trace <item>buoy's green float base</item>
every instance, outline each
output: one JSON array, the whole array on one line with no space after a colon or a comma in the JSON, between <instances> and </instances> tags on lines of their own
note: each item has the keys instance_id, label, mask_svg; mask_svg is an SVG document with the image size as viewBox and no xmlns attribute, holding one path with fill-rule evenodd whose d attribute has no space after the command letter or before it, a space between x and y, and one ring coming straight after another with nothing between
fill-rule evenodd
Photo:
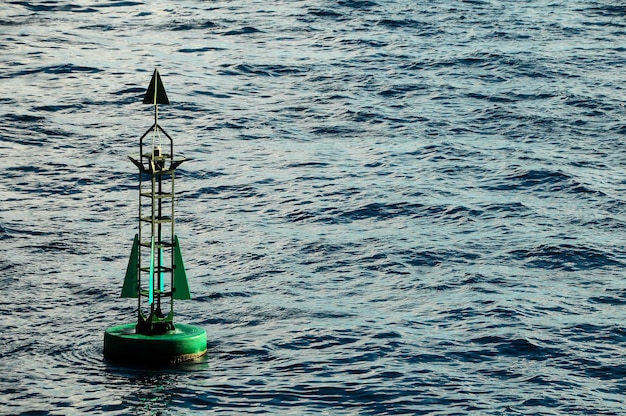
<instances>
[{"instance_id":1,"label":"buoy's green float base","mask_svg":"<svg viewBox=\"0 0 626 416\"><path fill-rule=\"evenodd\" d=\"M205 354L207 350L207 334L203 328L195 326L177 323L173 332L159 335L142 335L135 332L136 323L113 326L105 331L104 340L104 355L107 360L142 365L154 365L175 364L198 358Z\"/></svg>"}]
</instances>

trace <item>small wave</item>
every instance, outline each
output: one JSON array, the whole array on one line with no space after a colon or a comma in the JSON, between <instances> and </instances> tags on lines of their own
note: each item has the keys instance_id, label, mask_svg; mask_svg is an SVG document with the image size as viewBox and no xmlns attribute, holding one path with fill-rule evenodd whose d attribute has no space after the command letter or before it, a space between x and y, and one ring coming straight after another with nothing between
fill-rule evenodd
<instances>
[{"instance_id":1,"label":"small wave","mask_svg":"<svg viewBox=\"0 0 626 416\"><path fill-rule=\"evenodd\" d=\"M23 70L5 74L6 75L0 75L0 78L12 78L27 75L39 74L39 73L59 75L64 74L83 73L96 73L104 71L98 68L69 64L59 65L47 66Z\"/></svg>"},{"instance_id":2,"label":"small wave","mask_svg":"<svg viewBox=\"0 0 626 416\"><path fill-rule=\"evenodd\" d=\"M61 241L55 241L45 244L31 244L22 246L22 248L27 250L32 253L36 254L51 253L57 253L62 252L67 254L80 256L90 254L90 250L86 247L81 248L78 241L71 242Z\"/></svg>"},{"instance_id":3,"label":"small wave","mask_svg":"<svg viewBox=\"0 0 626 416\"><path fill-rule=\"evenodd\" d=\"M162 28L166 31L180 31L201 30L214 28L218 25L212 21L208 20L200 20L196 21L192 20L185 20L183 21L177 21L169 22L166 27Z\"/></svg>"},{"instance_id":4,"label":"small wave","mask_svg":"<svg viewBox=\"0 0 626 416\"><path fill-rule=\"evenodd\" d=\"M238 64L234 66L227 65L223 66L224 69L219 72L223 75L251 75L273 77L298 74L303 73L309 70L306 68L291 67L282 65L260 65Z\"/></svg>"},{"instance_id":5,"label":"small wave","mask_svg":"<svg viewBox=\"0 0 626 416\"><path fill-rule=\"evenodd\" d=\"M41 68L40 71L49 74L65 74L81 72L92 73L98 73L104 71L98 68L71 64L64 64L62 65L58 65L46 67Z\"/></svg>"},{"instance_id":6,"label":"small wave","mask_svg":"<svg viewBox=\"0 0 626 416\"><path fill-rule=\"evenodd\" d=\"M626 305L626 295L622 294L621 296L596 296L589 298L589 302L598 304L617 305Z\"/></svg>"},{"instance_id":7,"label":"small wave","mask_svg":"<svg viewBox=\"0 0 626 416\"><path fill-rule=\"evenodd\" d=\"M480 93L468 93L466 98L482 100L492 103L510 103L515 102L518 100L511 96L503 94L495 95L487 95Z\"/></svg>"},{"instance_id":8,"label":"small wave","mask_svg":"<svg viewBox=\"0 0 626 416\"><path fill-rule=\"evenodd\" d=\"M323 136L343 136L352 135L358 132L354 128L346 125L328 125L324 126L322 126L313 128L311 131L313 134Z\"/></svg>"},{"instance_id":9,"label":"small wave","mask_svg":"<svg viewBox=\"0 0 626 416\"><path fill-rule=\"evenodd\" d=\"M350 211L340 213L338 217L345 221L349 222L367 219L383 220L400 216L412 216L416 214L416 209L420 205L406 203L371 203Z\"/></svg>"},{"instance_id":10,"label":"small wave","mask_svg":"<svg viewBox=\"0 0 626 416\"><path fill-rule=\"evenodd\" d=\"M616 17L621 18L626 17L626 6L622 5L608 4L603 6L584 8L586 9L578 9L579 11L593 15L612 18ZM624 26L620 23L619 28Z\"/></svg>"},{"instance_id":11,"label":"small wave","mask_svg":"<svg viewBox=\"0 0 626 416\"><path fill-rule=\"evenodd\" d=\"M101 32L106 32L113 31L117 29L117 27L113 25L103 24L91 24L93 25L88 25L79 27L79 29L83 30L87 30Z\"/></svg>"},{"instance_id":12,"label":"small wave","mask_svg":"<svg viewBox=\"0 0 626 416\"><path fill-rule=\"evenodd\" d=\"M39 112L52 112L50 113L61 112L67 110L72 110L69 112L73 112L77 110L81 110L85 107L81 104L71 104L65 105L61 104L59 105L51 105L39 106L33 107L33 110Z\"/></svg>"},{"instance_id":13,"label":"small wave","mask_svg":"<svg viewBox=\"0 0 626 416\"><path fill-rule=\"evenodd\" d=\"M57 11L66 12L68 11L73 12L97 12L97 9L90 7L86 7L80 6L76 4L68 4L50 5L40 2L16 1L12 3L22 6L29 10L36 12L53 12Z\"/></svg>"},{"instance_id":14,"label":"small wave","mask_svg":"<svg viewBox=\"0 0 626 416\"><path fill-rule=\"evenodd\" d=\"M223 36L231 36L244 35L248 35L258 33L262 33L262 31L254 27L246 26L239 29L232 30L222 33Z\"/></svg>"},{"instance_id":15,"label":"small wave","mask_svg":"<svg viewBox=\"0 0 626 416\"><path fill-rule=\"evenodd\" d=\"M94 5L94 7L103 8L126 7L143 6L144 4L143 2L127 1L113 1L103 4L98 4Z\"/></svg>"},{"instance_id":16,"label":"small wave","mask_svg":"<svg viewBox=\"0 0 626 416\"><path fill-rule=\"evenodd\" d=\"M124 95L131 94L138 97L144 94L145 94L145 88L139 87L130 87L132 88L128 88L111 93L114 95L120 96Z\"/></svg>"},{"instance_id":17,"label":"small wave","mask_svg":"<svg viewBox=\"0 0 626 416\"><path fill-rule=\"evenodd\" d=\"M505 182L488 188L498 190L510 190L532 188L532 187L543 186L549 188L546 190L554 190L571 179L571 177L561 172L548 170L527 170L517 168L519 169L513 169L513 172L498 182Z\"/></svg>"},{"instance_id":18,"label":"small wave","mask_svg":"<svg viewBox=\"0 0 626 416\"><path fill-rule=\"evenodd\" d=\"M288 349L299 350L303 348L324 349L333 347L339 345L345 345L357 342L360 339L353 337L349 337L326 334L305 334L291 340L288 343L276 344L276 347L282 349Z\"/></svg>"},{"instance_id":19,"label":"small wave","mask_svg":"<svg viewBox=\"0 0 626 416\"><path fill-rule=\"evenodd\" d=\"M338 5L350 8L362 10L367 10L374 7L378 6L378 3L370 0L338 0Z\"/></svg>"},{"instance_id":20,"label":"small wave","mask_svg":"<svg viewBox=\"0 0 626 416\"><path fill-rule=\"evenodd\" d=\"M443 249L441 250L418 250L400 251L399 253L405 260L409 264L416 267L436 267L445 263L465 263L470 261L474 261L482 257L477 253Z\"/></svg>"},{"instance_id":21,"label":"small wave","mask_svg":"<svg viewBox=\"0 0 626 416\"><path fill-rule=\"evenodd\" d=\"M541 170L528 170L510 176L509 178L518 182L521 188L534 186L540 184L549 184L551 185L566 182L572 178L568 175L559 171Z\"/></svg>"},{"instance_id":22,"label":"small wave","mask_svg":"<svg viewBox=\"0 0 626 416\"><path fill-rule=\"evenodd\" d=\"M623 380L626 376L626 364L620 364L609 365L605 365L587 366L583 367L585 374L591 377L606 381L613 380Z\"/></svg>"},{"instance_id":23,"label":"small wave","mask_svg":"<svg viewBox=\"0 0 626 416\"><path fill-rule=\"evenodd\" d=\"M313 8L308 10L308 13L314 16L319 17L326 18L339 19L345 17L340 13L334 10L326 9Z\"/></svg>"},{"instance_id":24,"label":"small wave","mask_svg":"<svg viewBox=\"0 0 626 416\"><path fill-rule=\"evenodd\" d=\"M378 93L383 97L389 97L393 98L398 97L406 97L414 94L418 92L424 92L424 93L428 91L428 87L418 84L408 83L410 84L397 85L390 88L386 88Z\"/></svg>"},{"instance_id":25,"label":"small wave","mask_svg":"<svg viewBox=\"0 0 626 416\"><path fill-rule=\"evenodd\" d=\"M484 207L485 211L493 211L501 213L517 213L528 212L529 208L524 205L523 203L519 202L512 202L510 203L503 203L489 204Z\"/></svg>"},{"instance_id":26,"label":"small wave","mask_svg":"<svg viewBox=\"0 0 626 416\"><path fill-rule=\"evenodd\" d=\"M471 340L471 343L487 347L486 349L480 350L470 350L465 353L478 357L495 357L506 356L523 357L533 360L545 360L565 355L560 349L552 347L542 346L536 341L532 341L525 338L508 338L500 336L485 336L477 338Z\"/></svg>"},{"instance_id":27,"label":"small wave","mask_svg":"<svg viewBox=\"0 0 626 416\"><path fill-rule=\"evenodd\" d=\"M435 205L431 206L427 206L423 208L424 213L419 215L435 219L440 219L442 223L458 223L462 222L473 221L482 215L484 211L463 206L451 205Z\"/></svg>"},{"instance_id":28,"label":"small wave","mask_svg":"<svg viewBox=\"0 0 626 416\"><path fill-rule=\"evenodd\" d=\"M100 340L96 341L94 337L89 337L88 341L84 341L82 337L77 337L74 343L63 345L56 345L48 350L48 355L55 358L57 362L56 365L57 368L80 368L84 369L88 367L94 368L103 367L102 345L100 344Z\"/></svg>"},{"instance_id":29,"label":"small wave","mask_svg":"<svg viewBox=\"0 0 626 416\"><path fill-rule=\"evenodd\" d=\"M262 196L255 187L248 185L242 184L240 185L225 185L205 187L199 189L187 197L195 198L204 195L219 195L221 199L243 198L247 198L255 196Z\"/></svg>"},{"instance_id":30,"label":"small wave","mask_svg":"<svg viewBox=\"0 0 626 416\"><path fill-rule=\"evenodd\" d=\"M297 169L302 168L312 168L314 169L328 167L330 164L326 162L307 161L309 162L305 162L291 163L286 165L285 167L288 168L295 168Z\"/></svg>"},{"instance_id":31,"label":"small wave","mask_svg":"<svg viewBox=\"0 0 626 416\"><path fill-rule=\"evenodd\" d=\"M19 123L27 123L29 124L34 123L38 123L42 122L46 120L46 118L42 116L38 116L30 114L13 114L9 113L4 116L8 121Z\"/></svg>"},{"instance_id":32,"label":"small wave","mask_svg":"<svg viewBox=\"0 0 626 416\"><path fill-rule=\"evenodd\" d=\"M389 29L407 28L408 29L421 29L426 27L429 28L433 25L427 22L410 19L400 19L382 18L377 24Z\"/></svg>"},{"instance_id":33,"label":"small wave","mask_svg":"<svg viewBox=\"0 0 626 416\"><path fill-rule=\"evenodd\" d=\"M200 48L183 48L178 50L178 52L185 53L194 53L198 54L206 52L223 50L223 48L217 47L202 47Z\"/></svg>"},{"instance_id":34,"label":"small wave","mask_svg":"<svg viewBox=\"0 0 626 416\"><path fill-rule=\"evenodd\" d=\"M597 191L590 189L576 180L570 175L561 171L544 169L535 169L511 168L511 173L505 176L492 179L491 182L497 182L493 185L483 185L486 189L495 190L532 190L550 193L561 191L575 193L596 193Z\"/></svg>"},{"instance_id":35,"label":"small wave","mask_svg":"<svg viewBox=\"0 0 626 416\"><path fill-rule=\"evenodd\" d=\"M586 270L616 266L622 264L617 260L611 254L589 247L566 244L560 245L544 245L531 249L524 249L514 250L509 252L512 258L524 261L527 266L532 268L551 269L555 269L567 271Z\"/></svg>"}]
</instances>

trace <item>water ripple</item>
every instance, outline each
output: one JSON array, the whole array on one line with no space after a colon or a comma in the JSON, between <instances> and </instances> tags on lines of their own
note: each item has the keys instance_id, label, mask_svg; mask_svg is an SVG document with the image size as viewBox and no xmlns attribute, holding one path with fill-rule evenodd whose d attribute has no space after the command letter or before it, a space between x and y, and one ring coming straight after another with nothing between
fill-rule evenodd
<instances>
[{"instance_id":1,"label":"water ripple","mask_svg":"<svg viewBox=\"0 0 626 416\"><path fill-rule=\"evenodd\" d=\"M624 248L624 111L622 90L624 7L606 1L492 2L475 0L449 3L369 0L249 2L157 1L151 2L11 1L2 6L0 123L3 208L0 218L0 282L3 288L0 352L0 414L114 414L283 413L306 414L621 414L623 369ZM177 173L177 224L194 300L176 303L177 319L208 329L207 357L172 368L144 368L106 363L102 357L103 329L135 319L134 303L118 297L136 225L136 172L126 156L137 152L137 139L153 121L153 109L140 103L153 68L158 66L172 105L159 107L160 124L175 138L176 152L189 158Z\"/></svg>"}]
</instances>

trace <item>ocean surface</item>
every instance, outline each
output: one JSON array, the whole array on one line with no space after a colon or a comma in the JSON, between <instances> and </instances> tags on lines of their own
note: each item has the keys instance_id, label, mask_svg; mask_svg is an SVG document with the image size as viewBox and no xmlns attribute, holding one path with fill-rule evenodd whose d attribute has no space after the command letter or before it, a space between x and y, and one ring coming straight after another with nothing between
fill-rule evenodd
<instances>
[{"instance_id":1,"label":"ocean surface","mask_svg":"<svg viewBox=\"0 0 626 416\"><path fill-rule=\"evenodd\" d=\"M626 413L626 143L626 4L611 0L464 1L380 0L280 0L8 1L0 3L0 414L55 415L84 414L190 415L207 414L370 415L394 414L577 415ZM142 368L109 363L102 356L104 330L135 319L135 301L119 297L137 222L137 170L126 156L138 153L138 139L153 123L153 107L141 103L153 71L157 66L172 104L159 107L160 124L174 139L176 152L188 158L177 174L176 222L194 299L176 304L176 321L204 327L208 334L208 354L203 359L171 368Z\"/></svg>"}]
</instances>

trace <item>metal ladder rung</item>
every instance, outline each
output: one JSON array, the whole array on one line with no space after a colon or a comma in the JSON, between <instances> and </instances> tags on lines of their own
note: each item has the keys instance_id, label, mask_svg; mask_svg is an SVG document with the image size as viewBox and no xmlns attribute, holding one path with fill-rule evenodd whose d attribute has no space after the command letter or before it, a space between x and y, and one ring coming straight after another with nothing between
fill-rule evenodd
<instances>
[{"instance_id":1,"label":"metal ladder rung","mask_svg":"<svg viewBox=\"0 0 626 416\"><path fill-rule=\"evenodd\" d=\"M163 199L172 198L175 196L171 193L155 193L154 196L155 199ZM152 198L153 196L151 192L143 192L142 191L141 196L144 197Z\"/></svg>"},{"instance_id":2,"label":"metal ladder rung","mask_svg":"<svg viewBox=\"0 0 626 416\"><path fill-rule=\"evenodd\" d=\"M163 241L159 243L155 243L154 247L157 248L170 248L174 246L174 244L169 242L165 242ZM151 241L146 241L139 244L143 247L149 248L153 246L152 245Z\"/></svg>"},{"instance_id":3,"label":"metal ladder rung","mask_svg":"<svg viewBox=\"0 0 626 416\"><path fill-rule=\"evenodd\" d=\"M141 217L141 221L157 224L170 223L173 221L171 217L160 217L162 218L156 217L153 221L152 217Z\"/></svg>"},{"instance_id":4,"label":"metal ladder rung","mask_svg":"<svg viewBox=\"0 0 626 416\"><path fill-rule=\"evenodd\" d=\"M161 266L160 268L157 266L154 267L154 272L157 273L168 273L172 271L172 268L170 267ZM149 273L150 272L150 268L148 267L143 267L142 266L141 271Z\"/></svg>"},{"instance_id":5,"label":"metal ladder rung","mask_svg":"<svg viewBox=\"0 0 626 416\"><path fill-rule=\"evenodd\" d=\"M166 291L154 290L153 293L154 295L158 294L161 296L168 296L172 295L172 292L170 291ZM149 291L147 290L143 290L139 293L143 296L148 297L149 295Z\"/></svg>"}]
</instances>

